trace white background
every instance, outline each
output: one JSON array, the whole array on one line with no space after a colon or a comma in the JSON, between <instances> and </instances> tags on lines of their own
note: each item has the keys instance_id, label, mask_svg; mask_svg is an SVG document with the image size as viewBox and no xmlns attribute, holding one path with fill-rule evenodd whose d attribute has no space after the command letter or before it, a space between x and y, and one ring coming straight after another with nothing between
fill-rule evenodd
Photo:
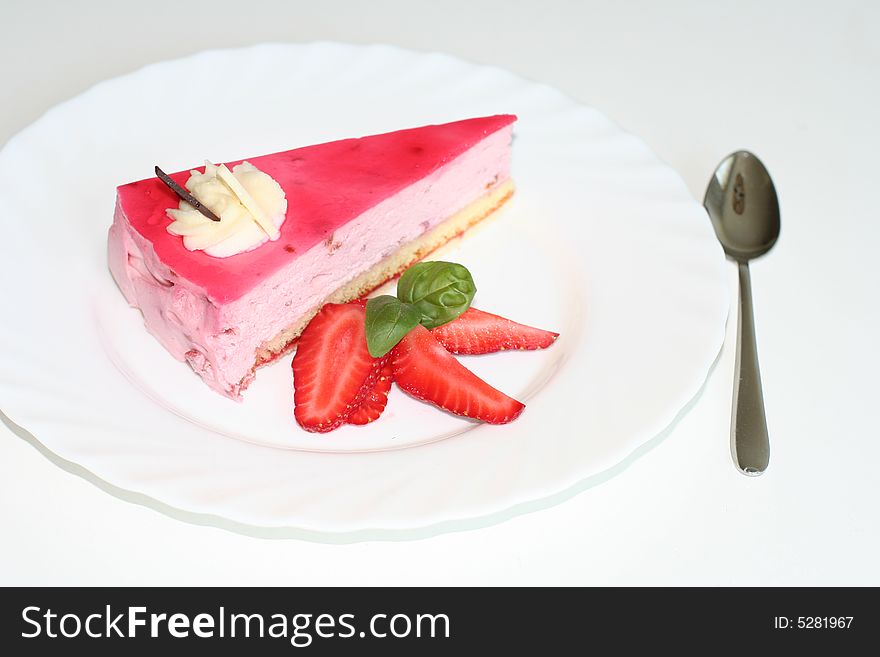
<instances>
[{"instance_id":1,"label":"white background","mask_svg":"<svg viewBox=\"0 0 880 657\"><path fill-rule=\"evenodd\" d=\"M728 439L733 370L734 308L724 351L699 401L664 441L618 476L553 508L516 518L492 527L415 541L333 545L253 538L190 525L118 499L56 467L5 427L0 426L0 584L500 584L756 584L879 585L880 421L878 417L880 265L875 251L880 235L875 154L880 148L880 5L873 2L645 2L390 1L352 2L236 1L62 2L4 0L0 20L0 70L4 91L0 143L53 106L100 81L146 64L206 49L274 41L334 40L443 51L554 85L585 104L593 105L645 141L680 173L698 200L716 163L732 149L753 149L769 167L781 196L783 231L777 249L752 265L759 346L772 448L771 468L759 479L740 476L731 464Z\"/></svg>"}]
</instances>

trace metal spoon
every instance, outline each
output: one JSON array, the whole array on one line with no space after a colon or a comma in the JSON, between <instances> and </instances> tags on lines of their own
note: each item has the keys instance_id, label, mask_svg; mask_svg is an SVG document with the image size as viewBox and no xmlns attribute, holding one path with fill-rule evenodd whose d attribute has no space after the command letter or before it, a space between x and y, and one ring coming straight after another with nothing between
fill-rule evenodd
<instances>
[{"instance_id":1,"label":"metal spoon","mask_svg":"<svg viewBox=\"0 0 880 657\"><path fill-rule=\"evenodd\" d=\"M774 246L780 231L780 213L777 195L769 173L757 157L748 151L739 151L730 155L719 164L706 190L704 205L711 219L717 236L727 255L739 264L739 314L731 436L733 456L738 468L746 475L760 475L769 463L769 443L755 337L749 268L748 261L762 255Z\"/></svg>"}]
</instances>

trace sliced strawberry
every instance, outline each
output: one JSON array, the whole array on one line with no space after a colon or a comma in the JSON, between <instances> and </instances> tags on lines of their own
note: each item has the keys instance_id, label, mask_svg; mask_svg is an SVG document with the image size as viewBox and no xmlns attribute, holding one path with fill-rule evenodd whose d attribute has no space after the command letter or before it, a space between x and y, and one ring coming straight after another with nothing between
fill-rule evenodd
<instances>
[{"instance_id":1,"label":"sliced strawberry","mask_svg":"<svg viewBox=\"0 0 880 657\"><path fill-rule=\"evenodd\" d=\"M381 360L372 358L367 349L365 333L365 308L357 304L326 304L302 332L292 364L295 390L294 396L296 421L307 431L327 432L341 425L373 388L383 364Z\"/></svg>"},{"instance_id":2,"label":"sliced strawberry","mask_svg":"<svg viewBox=\"0 0 880 657\"><path fill-rule=\"evenodd\" d=\"M381 369L374 386L361 403L347 418L347 424L365 425L379 418L386 406L393 378L393 372L388 355L380 359L385 364Z\"/></svg>"},{"instance_id":3,"label":"sliced strawberry","mask_svg":"<svg viewBox=\"0 0 880 657\"><path fill-rule=\"evenodd\" d=\"M440 345L429 330L419 325L407 334L390 353L394 379L403 390L421 400L430 402L449 412L494 424L503 424L513 420L525 409L523 404L492 387L458 362L453 355Z\"/></svg>"},{"instance_id":4,"label":"sliced strawberry","mask_svg":"<svg viewBox=\"0 0 880 657\"><path fill-rule=\"evenodd\" d=\"M517 323L503 317L479 310L471 307L455 320L432 330L434 338L449 351L458 354L482 354L508 350L532 350L546 348L552 344L560 334Z\"/></svg>"}]
</instances>

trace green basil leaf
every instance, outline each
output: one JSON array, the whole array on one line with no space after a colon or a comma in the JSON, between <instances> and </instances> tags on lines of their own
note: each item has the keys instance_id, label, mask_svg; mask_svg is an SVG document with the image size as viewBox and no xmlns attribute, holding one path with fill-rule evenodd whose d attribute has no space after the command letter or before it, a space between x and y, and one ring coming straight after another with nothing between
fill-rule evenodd
<instances>
[{"instance_id":1,"label":"green basil leaf","mask_svg":"<svg viewBox=\"0 0 880 657\"><path fill-rule=\"evenodd\" d=\"M366 319L365 326L368 349L371 356L377 358L385 355L411 330L420 323L421 316L420 311L414 306L403 302L395 297L388 295L368 299L366 307Z\"/></svg>"},{"instance_id":2,"label":"green basil leaf","mask_svg":"<svg viewBox=\"0 0 880 657\"><path fill-rule=\"evenodd\" d=\"M414 305L421 312L421 324L430 329L452 321L462 314L470 305L476 292L476 287L469 271L461 264L437 261L419 263L409 268L400 278L397 289L398 298L405 303Z\"/></svg>"}]
</instances>

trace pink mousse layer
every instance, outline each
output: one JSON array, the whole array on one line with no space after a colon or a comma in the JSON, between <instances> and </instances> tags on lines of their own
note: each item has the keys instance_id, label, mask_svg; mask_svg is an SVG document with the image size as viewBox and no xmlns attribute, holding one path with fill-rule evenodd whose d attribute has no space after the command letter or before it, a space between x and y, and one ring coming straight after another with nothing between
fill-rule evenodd
<instances>
[{"instance_id":1,"label":"pink mousse layer","mask_svg":"<svg viewBox=\"0 0 880 657\"><path fill-rule=\"evenodd\" d=\"M501 115L328 143L248 159L279 182L288 197L288 211L279 239L246 253L222 259L186 250L181 239L168 233L165 209L177 206L177 197L155 177L119 187L114 221L109 231L108 252L110 270L130 305L141 309L147 329L179 360L185 360L214 389L236 400L253 377L256 350L332 293L410 241L429 230L509 177L511 131L515 116ZM188 171L171 174L181 185L188 177Z\"/></svg>"}]
</instances>

